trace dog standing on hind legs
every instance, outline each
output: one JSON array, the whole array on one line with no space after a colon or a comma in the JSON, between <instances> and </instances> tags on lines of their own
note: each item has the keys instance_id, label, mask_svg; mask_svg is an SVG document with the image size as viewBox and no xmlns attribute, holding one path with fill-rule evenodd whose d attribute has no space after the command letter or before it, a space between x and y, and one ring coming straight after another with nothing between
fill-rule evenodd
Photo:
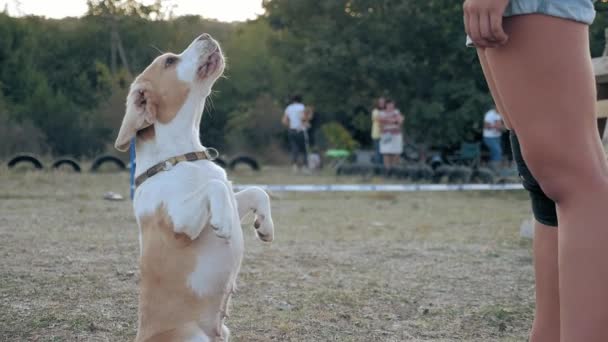
<instances>
[{"instance_id":1,"label":"dog standing on hind legs","mask_svg":"<svg viewBox=\"0 0 608 342\"><path fill-rule=\"evenodd\" d=\"M224 71L224 58L219 44L207 33L197 37L180 55L168 53L156 58L134 81L127 98L126 111L115 145L118 150L126 151L132 138L136 136L136 189L133 204L139 232L141 281L140 286L137 342L204 342L227 341L230 333L224 322L231 295L234 290L242 259L244 247L240 219L252 210L256 216L254 225L257 237L269 243L275 237L268 196L261 188L250 188L235 194L224 170L211 161L208 151L199 141L199 128L206 97L211 93L212 86Z\"/></svg>"}]
</instances>

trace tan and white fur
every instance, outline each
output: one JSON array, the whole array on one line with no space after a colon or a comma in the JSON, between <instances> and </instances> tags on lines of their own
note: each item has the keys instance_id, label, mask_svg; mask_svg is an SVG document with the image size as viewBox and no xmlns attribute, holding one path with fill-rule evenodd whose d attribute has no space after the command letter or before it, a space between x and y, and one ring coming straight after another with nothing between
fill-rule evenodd
<instances>
[{"instance_id":1,"label":"tan and white fur","mask_svg":"<svg viewBox=\"0 0 608 342\"><path fill-rule=\"evenodd\" d=\"M136 190L133 204L139 232L141 282L140 286L138 327L136 342L199 342L228 341L229 331L224 324L229 300L233 292L240 267L244 248L240 219L249 212L255 212L256 235L263 241L272 241L274 234L268 195L261 188L250 188L235 194L224 170L208 159L191 162L182 162L146 180ZM136 177L152 166L169 158L191 152L206 150L199 141L199 128L206 98L224 69L224 58L218 43L207 34L202 34L180 55L166 54L158 57L133 82L127 99L126 112L115 145L121 151L127 150L131 139L136 136Z\"/></svg>"}]
</instances>

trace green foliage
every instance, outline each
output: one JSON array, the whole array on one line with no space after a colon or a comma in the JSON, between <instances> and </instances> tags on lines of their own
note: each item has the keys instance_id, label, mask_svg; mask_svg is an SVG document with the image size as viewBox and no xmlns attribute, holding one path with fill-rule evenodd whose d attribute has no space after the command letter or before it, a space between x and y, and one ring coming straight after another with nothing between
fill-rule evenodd
<instances>
[{"instance_id":1,"label":"green foliage","mask_svg":"<svg viewBox=\"0 0 608 342\"><path fill-rule=\"evenodd\" d=\"M88 11L87 14L94 16L129 16L152 19L161 17L163 13L163 0L155 0L152 4L146 5L134 0L87 0Z\"/></svg>"},{"instance_id":2,"label":"green foliage","mask_svg":"<svg viewBox=\"0 0 608 342\"><path fill-rule=\"evenodd\" d=\"M260 94L251 105L242 105L234 111L229 113L226 128L226 132L228 132L228 139L231 143L231 148L243 151L254 152L261 147L268 146L276 143L281 140L284 129L281 125L281 109L274 99L268 94Z\"/></svg>"},{"instance_id":3,"label":"green foliage","mask_svg":"<svg viewBox=\"0 0 608 342\"><path fill-rule=\"evenodd\" d=\"M343 126L339 123L335 122L330 122L321 126L321 131L322 131L324 140L327 148L336 149L343 149L351 151L359 147L359 143L355 140L353 138L348 130Z\"/></svg>"},{"instance_id":4,"label":"green foliage","mask_svg":"<svg viewBox=\"0 0 608 342\"><path fill-rule=\"evenodd\" d=\"M290 81L290 89L300 89L318 108L335 113L341 112L347 117L338 119L354 132L359 141L366 142L358 130L364 129L358 107L369 108L373 98L384 95L394 98L406 118L405 132L415 141L433 145L447 145L460 142L466 134L480 131L482 115L492 104L475 51L464 47L465 37L462 20L462 1L436 0L330 0L319 2L299 0L267 0L264 4L268 21L278 34L273 44L276 53L290 62ZM604 47L604 30L608 25L605 13L598 13L596 22L591 28L591 47L594 55L600 54Z\"/></svg>"},{"instance_id":5,"label":"green foliage","mask_svg":"<svg viewBox=\"0 0 608 342\"><path fill-rule=\"evenodd\" d=\"M265 0L266 14L256 20L243 23L224 23L195 16L172 18L170 2L161 0L142 4L135 0L88 0L88 13L85 17L50 20L37 17L14 18L0 12L0 124L6 126L0 131L1 155L23 150L44 150L52 153L90 156L111 147L124 111L124 102L132 76L141 71L160 53L156 50L179 52L203 31L219 40L228 58L226 77L218 82L208 102L201 128L202 143L224 150L252 151L284 145L284 130L279 124L287 96L296 93L304 95L305 103L316 108L315 128L325 123L321 133L330 146L352 148L370 143L370 112L373 99L381 95L393 97L405 117L405 133L411 141L438 146L451 145L480 132L482 115L492 104L474 49L464 48L461 2L444 0L327 0L319 2L303 0ZM604 49L604 30L608 25L607 13L599 12L590 30L592 56L600 55ZM112 39L111 27L118 31L128 65L111 57ZM9 132L23 132L33 140L29 145Z\"/></svg>"},{"instance_id":6,"label":"green foliage","mask_svg":"<svg viewBox=\"0 0 608 342\"><path fill-rule=\"evenodd\" d=\"M366 129L360 107L370 108L371 99L386 94L396 99L398 105L407 118L406 130L416 141L439 144L449 144L459 141L465 131L472 129L472 123L480 120L482 114L491 104L474 50L464 48L461 1L328 0L318 4L305 1L274 0L265 2L268 20L277 31L282 33L276 43L278 53L292 61L293 78L298 80L317 106L332 111L344 111L350 114L350 125L357 130Z\"/></svg>"},{"instance_id":7,"label":"green foliage","mask_svg":"<svg viewBox=\"0 0 608 342\"><path fill-rule=\"evenodd\" d=\"M120 1L100 0L89 2L89 15L79 19L48 20L37 17L13 18L0 13L0 61L0 90L3 95L3 123L10 121L12 125L35 128L38 132L31 134L44 139L50 153L91 156L111 147L124 113L124 103L132 76L120 65L113 75L111 71L111 34L108 28L108 19L112 18L124 47L130 70L134 73L141 71L160 53L155 49L180 53L199 33L208 32L220 41L229 59L225 80L220 80L208 104L201 130L201 138L204 144L224 149L231 147L241 149L247 146L246 140L261 144L270 139L280 141L282 136L276 132L282 110L275 99L282 97L283 78L281 74L285 63L274 56L268 47L269 38L275 34L263 20L240 24L228 24L193 16L186 16L168 20L150 20L145 18L164 15L161 2L156 2L154 7L142 7L133 0ZM23 150L17 146L32 148L20 141L0 151L4 155ZM234 132L226 132L225 127L230 118ZM227 145L227 137L240 137L233 142ZM247 121L251 115L251 125L236 124Z\"/></svg>"}]
</instances>

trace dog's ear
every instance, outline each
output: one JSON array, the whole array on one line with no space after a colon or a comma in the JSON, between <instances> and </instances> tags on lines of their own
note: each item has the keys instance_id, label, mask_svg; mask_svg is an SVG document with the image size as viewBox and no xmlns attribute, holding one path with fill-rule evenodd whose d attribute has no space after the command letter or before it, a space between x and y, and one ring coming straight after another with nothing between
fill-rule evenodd
<instances>
[{"instance_id":1,"label":"dog's ear","mask_svg":"<svg viewBox=\"0 0 608 342\"><path fill-rule=\"evenodd\" d=\"M144 84L134 84L131 88L130 92L127 98L126 108L126 112L115 143L115 148L120 151L126 152L129 147L131 139L135 136L138 131L155 123L157 115L157 105L154 93L150 88Z\"/></svg>"}]
</instances>

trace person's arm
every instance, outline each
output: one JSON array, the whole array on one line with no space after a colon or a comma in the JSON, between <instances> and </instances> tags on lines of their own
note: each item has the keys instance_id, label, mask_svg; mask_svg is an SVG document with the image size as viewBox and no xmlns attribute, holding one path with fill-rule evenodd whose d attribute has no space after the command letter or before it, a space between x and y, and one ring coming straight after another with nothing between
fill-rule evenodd
<instances>
[{"instance_id":1,"label":"person's arm","mask_svg":"<svg viewBox=\"0 0 608 342\"><path fill-rule=\"evenodd\" d=\"M310 128L310 122L312 119L313 114L312 113L312 109L309 107L305 107L302 117L302 125L307 128Z\"/></svg>"},{"instance_id":2,"label":"person's arm","mask_svg":"<svg viewBox=\"0 0 608 342\"><path fill-rule=\"evenodd\" d=\"M484 117L484 128L487 129L494 129L496 128L494 123L491 119L490 121L489 118L487 114Z\"/></svg>"},{"instance_id":3,"label":"person's arm","mask_svg":"<svg viewBox=\"0 0 608 342\"><path fill-rule=\"evenodd\" d=\"M402 112L398 111L397 122L400 126L402 126L404 122L404 116L400 113Z\"/></svg>"},{"instance_id":4,"label":"person's arm","mask_svg":"<svg viewBox=\"0 0 608 342\"><path fill-rule=\"evenodd\" d=\"M310 122L311 121L313 120L314 116L314 107L310 106L312 107L306 107L305 113L306 121Z\"/></svg>"},{"instance_id":5,"label":"person's arm","mask_svg":"<svg viewBox=\"0 0 608 342\"><path fill-rule=\"evenodd\" d=\"M494 125L494 128L500 131L503 131L505 128L503 120L502 119L497 121L496 121Z\"/></svg>"},{"instance_id":6,"label":"person's arm","mask_svg":"<svg viewBox=\"0 0 608 342\"><path fill-rule=\"evenodd\" d=\"M284 126L289 127L290 124L289 119L289 118L286 112L285 112L283 116L281 121Z\"/></svg>"},{"instance_id":7,"label":"person's arm","mask_svg":"<svg viewBox=\"0 0 608 342\"><path fill-rule=\"evenodd\" d=\"M379 114L377 117L377 121L381 126L386 124L390 124L394 122L394 119L390 117L384 116Z\"/></svg>"}]
</instances>

